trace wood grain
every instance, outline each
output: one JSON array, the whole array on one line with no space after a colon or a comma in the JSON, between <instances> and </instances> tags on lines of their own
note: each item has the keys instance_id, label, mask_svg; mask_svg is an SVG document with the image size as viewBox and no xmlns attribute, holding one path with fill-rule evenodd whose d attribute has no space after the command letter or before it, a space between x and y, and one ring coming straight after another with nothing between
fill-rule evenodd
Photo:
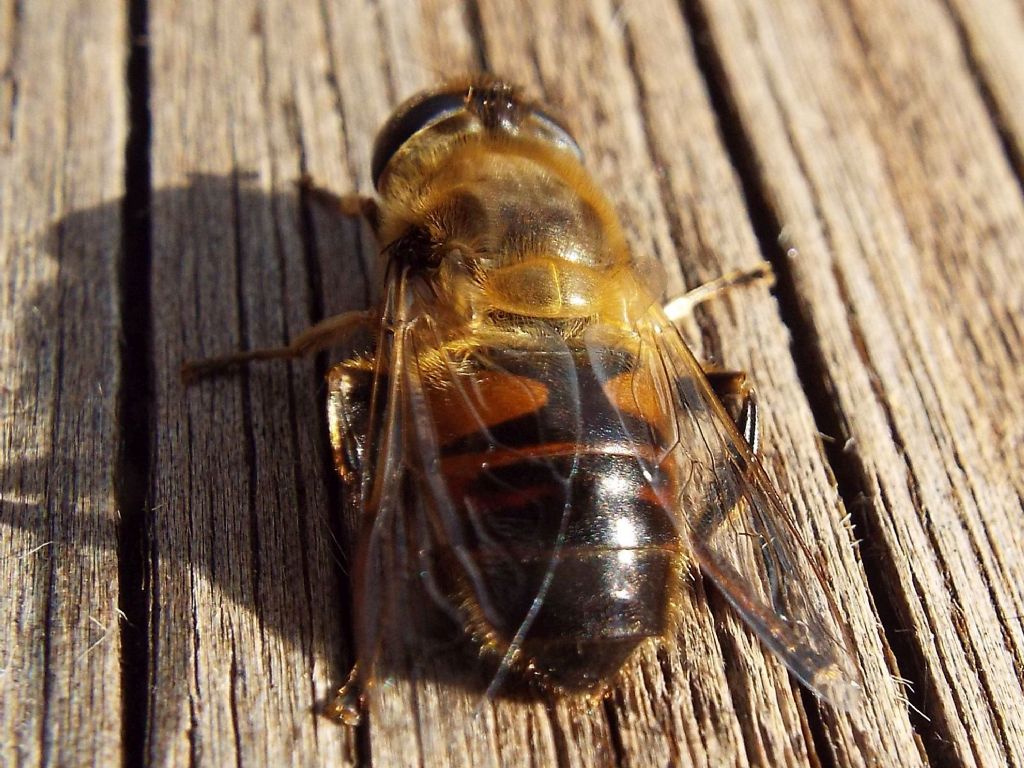
<instances>
[{"instance_id":1,"label":"wood grain","mask_svg":"<svg viewBox=\"0 0 1024 768\"><path fill-rule=\"evenodd\" d=\"M182 360L227 349L280 343L310 323L314 307L312 275L294 181L302 174L302 145L297 139L296 102L313 99L320 121L330 121L334 104L326 80L327 62L319 14L304 13L288 19L285 3L267 9L260 3L155 2L150 5L152 214L153 364L156 432L150 525L151 645L146 756L154 764L326 765L353 760L353 733L317 720L317 702L344 669L344 607L338 562L342 551L331 539L330 477L325 474L322 412L314 363L263 368L242 379L226 379L185 393L179 373ZM302 52L309 69L298 73L289 67L289 52ZM341 126L334 123L334 156L342 162Z\"/></svg>"},{"instance_id":2,"label":"wood grain","mask_svg":"<svg viewBox=\"0 0 1024 768\"><path fill-rule=\"evenodd\" d=\"M0 592L0 763L7 765L74 765L86 760L115 765L121 757L121 646L118 624L118 513L114 471L118 455L119 329L120 321L118 282L127 108L124 80L126 21L121 3L99 1L86 3L0 3L0 257L3 276L0 293L0 567L5 585Z\"/></svg>"},{"instance_id":3,"label":"wood grain","mask_svg":"<svg viewBox=\"0 0 1024 768\"><path fill-rule=\"evenodd\" d=\"M1024 380L1020 377L1024 214L1020 106L1024 16L1009 0L814 3L810 0L462 1L136 0L132 3L0 1L0 257L3 261L0 565L10 586L0 593L0 764L617 766L1024 765L1024 510ZM776 265L778 288L737 291L704 308L684 328L700 355L751 372L765 413L765 458L847 613L865 679L864 706L848 714L817 704L753 638L714 590L695 578L674 649L643 652L605 703L489 701L440 654L418 656L373 693L367 725L351 731L317 714L350 665L348 564L354 516L328 463L322 380L329 359L263 367L184 390L178 373L182 359L284 342L320 317L374 303L382 264L367 230L311 202L294 184L305 173L335 191L370 193L369 158L376 129L402 98L447 76L483 69L503 74L560 107L627 224L633 248L662 262L669 294L767 257Z\"/></svg>"},{"instance_id":4,"label":"wood grain","mask_svg":"<svg viewBox=\"0 0 1024 768\"><path fill-rule=\"evenodd\" d=\"M1022 305L1018 282L1024 209L1018 184L964 58L954 27L941 3L905 2L884 12L864 2L823 10L799 4L716 6L707 21L741 120L746 125L770 215L785 226L783 242L799 308L813 330L824 386L834 394L844 442L850 438L851 472L864 500L859 512L898 624L908 647L903 675L913 681L915 702L931 722L925 745L934 760L983 765L1020 764L1024 751L1022 723L1020 498L1014 488L1019 452L998 450L1003 398L1019 399L1019 318ZM785 41L798 38L807 42L798 54Z\"/></svg>"}]
</instances>

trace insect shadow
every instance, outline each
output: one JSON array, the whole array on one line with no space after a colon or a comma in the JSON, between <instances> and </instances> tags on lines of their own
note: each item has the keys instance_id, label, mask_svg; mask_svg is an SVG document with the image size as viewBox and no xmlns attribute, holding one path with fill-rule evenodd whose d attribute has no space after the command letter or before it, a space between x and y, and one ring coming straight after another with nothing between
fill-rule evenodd
<instances>
[{"instance_id":1,"label":"insect shadow","mask_svg":"<svg viewBox=\"0 0 1024 768\"><path fill-rule=\"evenodd\" d=\"M38 290L25 307L58 307L63 293L89 283L87 300L73 304L86 312L119 305L120 324L109 329L109 358L92 362L106 370L117 370L120 390L116 412L105 396L73 405L86 410L85 423L114 431L119 446L98 465L73 442L56 441L0 469L0 524L32 534L28 554L70 570L96 547L117 550L119 600L127 682L151 693L149 707L193 695L182 671L196 664L196 642L216 645L235 605L256 618L260 631L327 670L310 708L319 711L348 673L352 658L349 568L357 509L332 468L326 431L323 375L331 359L268 364L185 387L178 371L183 359L282 342L322 315L364 307L373 299L372 266L378 247L357 223L306 199L294 189L270 194L238 175L195 175L183 186L153 190L147 210L135 212L120 199L62 217L40 235L40 252L57 263L59 280ZM395 627L390 631L423 633L422 660L398 662L384 674L434 680L482 695L491 679L474 646L450 620L422 605L415 627ZM122 271L97 277L97 270L110 263L87 234L123 226L126 213L143 218L127 222ZM55 472L113 476L117 497L89 498L98 483L53 482ZM32 312L18 319L17 338L30 340L55 321ZM23 377L9 398L23 407L40 399L36 375ZM236 660L235 675L251 678L266 673L258 654ZM67 345L61 351L66 368L83 351ZM531 698L533 693L511 684L504 695ZM41 580L50 569L36 568ZM188 706L176 708L187 719Z\"/></svg>"}]
</instances>

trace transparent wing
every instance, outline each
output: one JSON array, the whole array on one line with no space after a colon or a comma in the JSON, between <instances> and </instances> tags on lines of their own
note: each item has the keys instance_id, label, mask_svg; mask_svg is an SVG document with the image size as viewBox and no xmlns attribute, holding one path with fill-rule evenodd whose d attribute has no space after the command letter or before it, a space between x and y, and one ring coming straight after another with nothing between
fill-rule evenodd
<instances>
[{"instance_id":1,"label":"transparent wing","mask_svg":"<svg viewBox=\"0 0 1024 768\"><path fill-rule=\"evenodd\" d=\"M665 499L680 513L680 522L695 561L760 638L806 686L833 705L846 709L854 704L861 688L858 668L848 649L849 634L820 570L789 510L727 412L713 393L702 370L678 332L657 308L639 326L641 370L651 381L646 386L660 394L652 400L659 409L670 405L675 415L675 430L665 461L673 462L680 479L674 499Z\"/></svg>"},{"instance_id":2,"label":"transparent wing","mask_svg":"<svg viewBox=\"0 0 1024 768\"><path fill-rule=\"evenodd\" d=\"M389 306L379 334L371 423L368 433L361 494L364 517L355 572L356 617L359 664L367 683L412 661L397 659L396 653L425 653L419 637L440 629L436 614L446 614L461 634L466 629L499 657L499 669L491 688L499 686L528 635L537 635L550 619L549 597L560 589L555 573L578 486L579 451L583 437L577 368L578 358L563 337L551 327L472 330L422 310L403 276L388 282Z\"/></svg>"},{"instance_id":3,"label":"transparent wing","mask_svg":"<svg viewBox=\"0 0 1024 768\"><path fill-rule=\"evenodd\" d=\"M407 464L416 474L428 522L430 561L448 578L441 592L472 634L501 660L489 692L494 693L518 657L527 637L541 637L564 590L555 577L572 518L586 432L581 409L579 359L568 342L551 326L475 329L448 326L425 314L410 333L403 363L409 434Z\"/></svg>"},{"instance_id":4,"label":"transparent wing","mask_svg":"<svg viewBox=\"0 0 1024 768\"><path fill-rule=\"evenodd\" d=\"M860 680L836 606L787 508L714 394L679 334L657 309L630 327L598 325L564 329L545 322L492 329L465 328L418 310L400 275L388 281L388 306L379 336L372 411L362 493L365 521L356 571L357 635L360 665L368 673L388 640L417 632L407 620L428 605L447 613L501 659L491 692L513 666L575 627L579 653L587 655L582 639L623 619L659 626L657 617L621 611L659 603L643 594L660 562L671 570L674 544L660 536L651 517L666 516L667 528L769 648L812 690L838 707L851 706ZM598 503L599 522L613 531L594 540L594 521L580 518Z\"/></svg>"},{"instance_id":5,"label":"transparent wing","mask_svg":"<svg viewBox=\"0 0 1024 768\"><path fill-rule=\"evenodd\" d=\"M375 683L376 667L387 634L399 614L396 610L406 590L404 575L408 570L409 556L405 509L405 432L402 400L400 387L408 326L404 318L407 271L390 267L385 280L382 315L374 351L373 371L368 403L343 404L332 402L329 411L335 454L359 453L357 543L352 573L354 605L354 637L356 645L357 690ZM351 432L365 431L361 452L338 440L342 430L336 423L346 418L346 410L359 413L360 425L345 425L350 441L359 441Z\"/></svg>"}]
</instances>

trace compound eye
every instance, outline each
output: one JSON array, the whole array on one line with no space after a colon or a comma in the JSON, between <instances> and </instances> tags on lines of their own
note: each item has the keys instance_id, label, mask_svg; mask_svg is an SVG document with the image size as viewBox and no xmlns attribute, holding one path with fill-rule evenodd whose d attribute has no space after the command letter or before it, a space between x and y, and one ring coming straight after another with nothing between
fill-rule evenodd
<instances>
[{"instance_id":1,"label":"compound eye","mask_svg":"<svg viewBox=\"0 0 1024 768\"><path fill-rule=\"evenodd\" d=\"M531 114L546 139L573 153L579 161L583 161L583 153L570 131L557 119L550 114L537 107L532 107Z\"/></svg>"},{"instance_id":2,"label":"compound eye","mask_svg":"<svg viewBox=\"0 0 1024 768\"><path fill-rule=\"evenodd\" d=\"M426 93L415 96L397 109L379 132L375 141L371 167L373 181L375 188L379 188L379 180L390 159L413 135L428 126L453 115L465 108L466 95L464 90Z\"/></svg>"}]
</instances>

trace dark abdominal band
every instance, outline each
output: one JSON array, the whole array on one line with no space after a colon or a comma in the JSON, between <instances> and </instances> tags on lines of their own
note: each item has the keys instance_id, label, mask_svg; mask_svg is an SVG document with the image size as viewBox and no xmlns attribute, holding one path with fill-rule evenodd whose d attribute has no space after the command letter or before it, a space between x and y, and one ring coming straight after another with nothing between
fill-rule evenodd
<instances>
[{"instance_id":1,"label":"dark abdominal band","mask_svg":"<svg viewBox=\"0 0 1024 768\"><path fill-rule=\"evenodd\" d=\"M487 636L501 654L523 628L520 666L529 666L545 683L563 690L588 691L600 688L646 638L663 636L671 625L671 595L682 572L679 536L672 514L661 503L671 482L661 469L643 458L657 452L638 437L651 438L654 428L610 403L591 365L576 362L571 391L558 392L562 377L549 384L547 404L535 411L454 441L442 449L442 468L461 528L459 539L474 567L460 576L462 601L470 603L477 631ZM585 443L566 439L582 434L590 437Z\"/></svg>"}]
</instances>

